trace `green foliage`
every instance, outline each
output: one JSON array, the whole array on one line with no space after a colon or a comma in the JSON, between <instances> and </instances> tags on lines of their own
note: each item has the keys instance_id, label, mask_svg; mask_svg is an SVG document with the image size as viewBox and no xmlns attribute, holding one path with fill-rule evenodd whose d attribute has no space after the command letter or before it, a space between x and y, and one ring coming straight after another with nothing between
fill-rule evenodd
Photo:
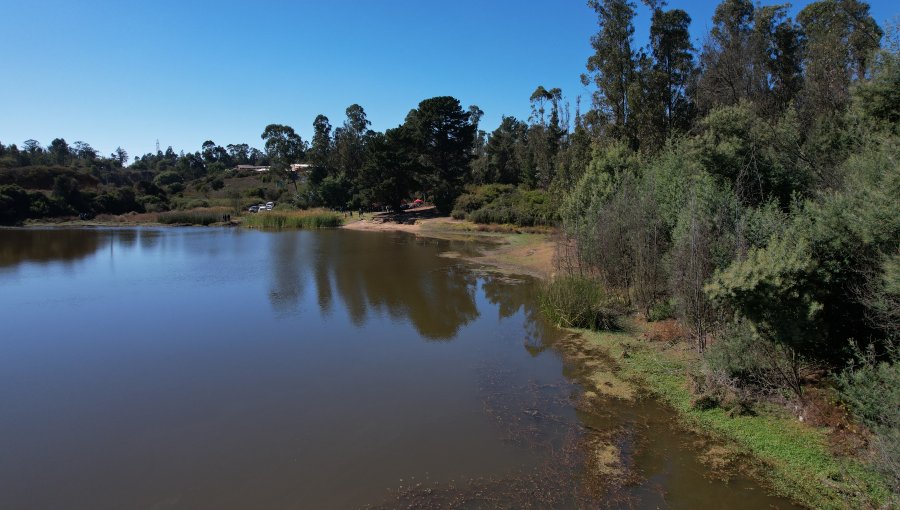
<instances>
[{"instance_id":1,"label":"green foliage","mask_svg":"<svg viewBox=\"0 0 900 510\"><path fill-rule=\"evenodd\" d=\"M647 316L647 320L653 322L661 321L675 317L676 311L675 301L671 299L664 299L653 304L650 308Z\"/></svg>"},{"instance_id":2,"label":"green foliage","mask_svg":"<svg viewBox=\"0 0 900 510\"><path fill-rule=\"evenodd\" d=\"M453 216L457 218L467 218L475 223L486 224L512 224L518 226L552 225L556 219L556 214L548 193L542 190L528 190L504 184L492 184L468 188L468 192L461 195L457 198L453 212Z\"/></svg>"},{"instance_id":3,"label":"green foliage","mask_svg":"<svg viewBox=\"0 0 900 510\"><path fill-rule=\"evenodd\" d=\"M625 309L616 298L606 293L600 283L591 279L573 276L566 276L553 280L542 287L539 297L541 310L548 319L563 327L597 330L614 330L620 328Z\"/></svg>"},{"instance_id":4,"label":"green foliage","mask_svg":"<svg viewBox=\"0 0 900 510\"><path fill-rule=\"evenodd\" d=\"M16 224L29 216L29 210L31 202L26 191L20 187L15 185L4 185L0 187L0 224Z\"/></svg>"},{"instance_id":5,"label":"green foliage","mask_svg":"<svg viewBox=\"0 0 900 510\"><path fill-rule=\"evenodd\" d=\"M699 122L702 133L695 141L697 156L706 171L722 179L733 187L742 203L756 205L773 198L779 201L782 206L787 206L793 194L805 191L808 185L809 177L805 175L804 166L791 156L794 149L799 146L798 129L793 112L789 110L778 123L773 124L757 115L749 102L741 102L736 105L716 109Z\"/></svg>"},{"instance_id":6,"label":"green foliage","mask_svg":"<svg viewBox=\"0 0 900 510\"><path fill-rule=\"evenodd\" d=\"M871 348L868 353L859 354L857 363L843 372L837 379L841 397L857 417L871 429L875 435L874 446L877 466L892 482L894 492L900 494L900 359L897 347L893 345L893 354L880 361Z\"/></svg>"},{"instance_id":7,"label":"green foliage","mask_svg":"<svg viewBox=\"0 0 900 510\"><path fill-rule=\"evenodd\" d=\"M897 214L896 197L900 195L900 167L896 163L896 147L885 143L878 150L848 160L847 164L853 166L857 182L844 193L827 195L820 200L807 202L803 210L795 214L783 233L775 236L765 248L751 250L746 259L739 260L716 275L707 289L711 297L720 303L738 311L753 322L761 334L774 341L786 343L799 352L817 359L839 359L845 356L842 348L849 337L865 342L884 334L866 320L866 304L859 298L860 274L880 273L885 253L895 253L900 239L900 218Z\"/></svg>"}]
</instances>

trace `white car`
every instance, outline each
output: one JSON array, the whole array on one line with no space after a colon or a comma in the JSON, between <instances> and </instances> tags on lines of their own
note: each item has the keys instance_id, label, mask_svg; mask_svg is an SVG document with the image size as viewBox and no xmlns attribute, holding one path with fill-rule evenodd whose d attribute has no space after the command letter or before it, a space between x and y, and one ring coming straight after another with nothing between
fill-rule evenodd
<instances>
[{"instance_id":1,"label":"white car","mask_svg":"<svg viewBox=\"0 0 900 510\"><path fill-rule=\"evenodd\" d=\"M271 211L274 207L275 203L273 202L268 202L265 204L265 208L267 211Z\"/></svg>"}]
</instances>

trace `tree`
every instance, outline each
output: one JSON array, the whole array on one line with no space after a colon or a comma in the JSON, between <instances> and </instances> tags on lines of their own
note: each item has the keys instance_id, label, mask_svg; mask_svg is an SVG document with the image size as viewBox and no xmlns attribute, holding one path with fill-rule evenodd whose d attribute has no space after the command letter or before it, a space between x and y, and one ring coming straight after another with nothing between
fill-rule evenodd
<instances>
[{"instance_id":1,"label":"tree","mask_svg":"<svg viewBox=\"0 0 900 510\"><path fill-rule=\"evenodd\" d=\"M88 161L92 161L98 157L98 151L91 146L87 143L82 141L77 141L73 143L74 150L74 154L80 159Z\"/></svg>"},{"instance_id":2,"label":"tree","mask_svg":"<svg viewBox=\"0 0 900 510\"><path fill-rule=\"evenodd\" d=\"M806 63L806 74L804 96L805 107L809 117L817 117L823 112L841 111L848 105L850 84L855 79L864 77L872 54L879 46L883 32L869 13L869 4L855 0L824 0L809 4L797 15L805 37Z\"/></svg>"},{"instance_id":3,"label":"tree","mask_svg":"<svg viewBox=\"0 0 900 510\"><path fill-rule=\"evenodd\" d=\"M765 67L768 93L757 99L769 117L779 114L789 107L802 88L803 53L800 27L787 17L787 5L757 7L754 25L754 36L755 52L760 55Z\"/></svg>"},{"instance_id":4,"label":"tree","mask_svg":"<svg viewBox=\"0 0 900 510\"><path fill-rule=\"evenodd\" d=\"M589 0L587 4L597 12L600 31L591 37L591 43L595 53L588 58L587 69L598 89L594 99L595 106L610 119L612 135L617 138L626 138L633 146L635 141L632 129L629 92L634 80L635 64L631 43L634 30L633 19L635 14L634 3L627 0ZM591 77L582 74L582 82L587 86Z\"/></svg>"},{"instance_id":5,"label":"tree","mask_svg":"<svg viewBox=\"0 0 900 510\"><path fill-rule=\"evenodd\" d=\"M249 164L250 160L250 148L248 144L228 144L227 149L228 153L234 164L238 165Z\"/></svg>"},{"instance_id":6,"label":"tree","mask_svg":"<svg viewBox=\"0 0 900 510\"><path fill-rule=\"evenodd\" d=\"M687 130L690 122L691 104L686 93L686 88L694 72L693 47L690 40L689 27L692 19L684 10L676 9L665 11L656 7L652 16L650 31L650 45L654 62L653 96L656 101L661 101L663 106L663 116L661 129L663 141L673 132Z\"/></svg>"},{"instance_id":7,"label":"tree","mask_svg":"<svg viewBox=\"0 0 900 510\"><path fill-rule=\"evenodd\" d=\"M297 133L290 126L277 124L268 124L261 136L265 143L266 152L271 160L287 165L299 162L303 158L305 151L305 143Z\"/></svg>"},{"instance_id":8,"label":"tree","mask_svg":"<svg viewBox=\"0 0 900 510\"><path fill-rule=\"evenodd\" d=\"M117 147L117 149L111 154L111 158L117 162L120 167L124 167L127 162L129 157L127 152L121 147ZM172 147L169 147L170 152Z\"/></svg>"},{"instance_id":9,"label":"tree","mask_svg":"<svg viewBox=\"0 0 900 510\"><path fill-rule=\"evenodd\" d=\"M37 153L42 153L43 149L40 143L33 139L27 139L23 144L23 149L27 152L33 155Z\"/></svg>"},{"instance_id":10,"label":"tree","mask_svg":"<svg viewBox=\"0 0 900 510\"><path fill-rule=\"evenodd\" d=\"M757 88L762 78L751 54L751 37L754 12L754 7L750 0L725 0L716 7L713 19L713 26L700 58L701 73L698 85L697 100L702 109L707 111L716 106L737 104L740 100L755 97Z\"/></svg>"},{"instance_id":11,"label":"tree","mask_svg":"<svg viewBox=\"0 0 900 510\"><path fill-rule=\"evenodd\" d=\"M270 172L284 179L293 181L295 190L298 190L295 175L291 170L290 165L301 161L305 154L306 144L290 125L270 124L264 130L261 137L265 142L265 149L270 161Z\"/></svg>"},{"instance_id":12,"label":"tree","mask_svg":"<svg viewBox=\"0 0 900 510\"><path fill-rule=\"evenodd\" d=\"M210 164L216 161L216 144L210 140L206 140L202 145L202 152L201 150L202 157L205 163Z\"/></svg>"},{"instance_id":13,"label":"tree","mask_svg":"<svg viewBox=\"0 0 900 510\"><path fill-rule=\"evenodd\" d=\"M491 183L518 184L520 180L521 165L518 157L517 146L525 143L527 126L513 117L503 116L500 125L490 135L485 146L483 159L478 167L481 173L476 176L476 180L482 183Z\"/></svg>"},{"instance_id":14,"label":"tree","mask_svg":"<svg viewBox=\"0 0 900 510\"><path fill-rule=\"evenodd\" d=\"M309 159L313 167L310 177L310 182L315 186L319 184L330 172L330 162L332 150L331 125L327 117L320 114L315 119L313 123L314 132L309 155Z\"/></svg>"},{"instance_id":15,"label":"tree","mask_svg":"<svg viewBox=\"0 0 900 510\"><path fill-rule=\"evenodd\" d=\"M454 200L461 193L463 186L469 179L471 152L475 135L475 125L471 123L469 113L463 110L458 99L448 96L443 96L424 100L407 115L404 125L409 131L421 163L426 173L425 183L436 206L441 212L449 212L452 208Z\"/></svg>"},{"instance_id":16,"label":"tree","mask_svg":"<svg viewBox=\"0 0 900 510\"><path fill-rule=\"evenodd\" d=\"M407 199L419 184L421 168L415 153L415 142L407 127L401 126L384 132L386 134L375 133L369 138L366 149L366 158L360 177L362 192L371 205L386 205L398 211L403 200Z\"/></svg>"},{"instance_id":17,"label":"tree","mask_svg":"<svg viewBox=\"0 0 900 510\"><path fill-rule=\"evenodd\" d=\"M53 140L48 148L49 153L53 163L59 165L66 165L72 155L69 146L63 138L57 138Z\"/></svg>"},{"instance_id":18,"label":"tree","mask_svg":"<svg viewBox=\"0 0 900 510\"><path fill-rule=\"evenodd\" d=\"M346 119L342 126L334 129L334 165L347 181L353 182L358 174L363 164L366 135L368 131L368 126L372 124L367 118L363 107L357 104L353 104L346 109Z\"/></svg>"}]
</instances>

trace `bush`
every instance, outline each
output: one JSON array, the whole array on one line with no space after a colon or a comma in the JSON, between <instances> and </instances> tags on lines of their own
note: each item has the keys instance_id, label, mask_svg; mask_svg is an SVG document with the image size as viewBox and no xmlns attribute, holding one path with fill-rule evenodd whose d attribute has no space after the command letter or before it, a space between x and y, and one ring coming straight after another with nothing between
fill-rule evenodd
<instances>
[{"instance_id":1,"label":"bush","mask_svg":"<svg viewBox=\"0 0 900 510\"><path fill-rule=\"evenodd\" d=\"M539 297L541 310L547 318L562 327L567 327L597 330L615 330L621 328L621 320L625 312L624 308L618 300L605 293L601 285L595 281L587 278L575 276L567 276L556 279L542 287Z\"/></svg>"},{"instance_id":2,"label":"bush","mask_svg":"<svg viewBox=\"0 0 900 510\"><path fill-rule=\"evenodd\" d=\"M504 184L492 184L475 187L470 187L466 193L457 198L451 215L457 219L466 219L481 224L511 224L524 227L540 225L553 225L558 217L547 192L542 190L527 190Z\"/></svg>"},{"instance_id":3,"label":"bush","mask_svg":"<svg viewBox=\"0 0 900 510\"><path fill-rule=\"evenodd\" d=\"M28 217L30 205L30 201L27 191L16 185L5 185L0 187L0 224L13 224L21 221Z\"/></svg>"},{"instance_id":4,"label":"bush","mask_svg":"<svg viewBox=\"0 0 900 510\"><path fill-rule=\"evenodd\" d=\"M839 392L842 399L859 419L871 429L875 436L873 443L876 467L888 476L896 493L900 493L900 365L895 347L892 359L878 361L872 349L864 355L858 355L858 362L844 371L837 378Z\"/></svg>"},{"instance_id":5,"label":"bush","mask_svg":"<svg viewBox=\"0 0 900 510\"><path fill-rule=\"evenodd\" d=\"M691 374L692 407L699 410L718 408L725 410L732 416L752 414L752 406L753 400L748 392L733 378L723 371L714 369L705 365L699 374Z\"/></svg>"},{"instance_id":6,"label":"bush","mask_svg":"<svg viewBox=\"0 0 900 510\"><path fill-rule=\"evenodd\" d=\"M758 333L749 321L741 319L728 323L705 353L705 361L712 370L721 371L744 387L757 392L765 392L790 390L797 397L802 399L802 382L817 367L786 344L774 341Z\"/></svg>"},{"instance_id":7,"label":"bush","mask_svg":"<svg viewBox=\"0 0 900 510\"><path fill-rule=\"evenodd\" d=\"M667 299L662 301L657 302L651 306L647 318L648 321L653 322L662 321L675 317L675 302L671 299Z\"/></svg>"}]
</instances>

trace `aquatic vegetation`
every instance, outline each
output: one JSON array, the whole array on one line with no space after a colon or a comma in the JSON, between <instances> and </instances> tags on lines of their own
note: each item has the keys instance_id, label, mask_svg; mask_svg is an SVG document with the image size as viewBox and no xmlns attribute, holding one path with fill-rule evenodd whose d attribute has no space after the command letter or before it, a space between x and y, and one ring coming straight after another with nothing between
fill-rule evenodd
<instances>
[{"instance_id":1,"label":"aquatic vegetation","mask_svg":"<svg viewBox=\"0 0 900 510\"><path fill-rule=\"evenodd\" d=\"M197 208L199 209L172 211L159 213L156 220L160 223L171 225L200 225L207 226L211 224L223 221L223 216L230 211L226 208Z\"/></svg>"},{"instance_id":2,"label":"aquatic vegetation","mask_svg":"<svg viewBox=\"0 0 900 510\"><path fill-rule=\"evenodd\" d=\"M343 223L343 217L338 213L320 209L299 211L271 211L245 216L242 222L245 227L276 230L291 229L305 229L310 230L340 227Z\"/></svg>"}]
</instances>

